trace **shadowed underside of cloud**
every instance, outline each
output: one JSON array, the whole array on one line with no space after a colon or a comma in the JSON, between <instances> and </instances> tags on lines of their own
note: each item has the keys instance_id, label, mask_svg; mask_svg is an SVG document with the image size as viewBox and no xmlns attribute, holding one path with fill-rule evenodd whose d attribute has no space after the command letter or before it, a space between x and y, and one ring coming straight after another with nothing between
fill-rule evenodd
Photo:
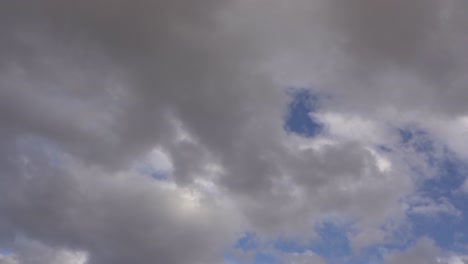
<instances>
[{"instance_id":1,"label":"shadowed underside of cloud","mask_svg":"<svg viewBox=\"0 0 468 264\"><path fill-rule=\"evenodd\" d=\"M116 0L48 0L26 3L5 0L0 9L0 246L1 264L84 263L93 264L162 262L171 264L241 262L274 263L321 263L352 260L370 248L377 249L381 263L465 263L466 238L453 239L453 247L444 246L437 237L414 228L408 239L399 236L397 230L417 224L411 216L438 217L441 210L465 224L463 200L466 196L466 171L450 169L444 161L449 151L463 165L468 158L465 135L468 131L468 81L465 73L468 69L466 1L459 0L434 1L430 0L294 0L286 2L277 0ZM257 234L259 242L251 249L232 247L245 231ZM281 237L301 245L297 251L271 246ZM343 230L315 228L326 223L346 223ZM304 90L288 93L287 87L314 87L313 91ZM438 197L426 194L438 192L427 185L445 189ZM445 186L437 177L456 180ZM334 235L340 238L340 244L326 237ZM346 246L343 255L332 255Z\"/></svg>"}]
</instances>

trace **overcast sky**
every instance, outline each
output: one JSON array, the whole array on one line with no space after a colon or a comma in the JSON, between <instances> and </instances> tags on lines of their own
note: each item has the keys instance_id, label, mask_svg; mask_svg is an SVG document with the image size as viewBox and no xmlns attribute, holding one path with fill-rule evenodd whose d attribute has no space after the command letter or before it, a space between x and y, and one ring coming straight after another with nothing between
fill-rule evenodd
<instances>
[{"instance_id":1,"label":"overcast sky","mask_svg":"<svg viewBox=\"0 0 468 264\"><path fill-rule=\"evenodd\" d=\"M0 2L0 264L326 264L468 264L468 92L468 2L464 0L37 0L32 1L4 0Z\"/></svg>"}]
</instances>

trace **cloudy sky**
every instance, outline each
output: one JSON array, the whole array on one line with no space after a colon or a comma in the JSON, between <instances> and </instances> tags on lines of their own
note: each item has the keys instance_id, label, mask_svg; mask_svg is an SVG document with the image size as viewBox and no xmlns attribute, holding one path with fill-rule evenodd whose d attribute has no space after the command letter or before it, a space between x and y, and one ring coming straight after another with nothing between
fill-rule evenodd
<instances>
[{"instance_id":1,"label":"cloudy sky","mask_svg":"<svg viewBox=\"0 0 468 264\"><path fill-rule=\"evenodd\" d=\"M0 264L329 264L468 264L468 90L468 2L464 0L84 0L2 0L0 10Z\"/></svg>"}]
</instances>

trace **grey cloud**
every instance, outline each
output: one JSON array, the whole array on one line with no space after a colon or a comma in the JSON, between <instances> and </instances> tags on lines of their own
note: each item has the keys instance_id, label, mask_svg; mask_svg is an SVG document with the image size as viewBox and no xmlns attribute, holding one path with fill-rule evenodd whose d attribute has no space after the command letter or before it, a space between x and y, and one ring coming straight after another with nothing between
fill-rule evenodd
<instances>
[{"instance_id":1,"label":"grey cloud","mask_svg":"<svg viewBox=\"0 0 468 264\"><path fill-rule=\"evenodd\" d=\"M131 262L152 263L156 260L172 263L215 263L221 261L223 249L235 234L238 225L235 213L220 205L190 191L172 186L161 186L149 178L127 172L108 175L100 169L80 169L79 165L69 172L71 166L66 159L56 164L53 159L55 153L44 153L43 148L33 149L36 144L29 141L25 148L30 151L24 154L22 164L12 177L2 176L2 191L0 209L2 216L0 221L1 243L19 252L19 263L30 263L11 242L18 234L35 239L51 247L70 249L85 252L89 257L89 263L127 263ZM30 259L39 259L48 255L38 250L39 256Z\"/></svg>"},{"instance_id":2,"label":"grey cloud","mask_svg":"<svg viewBox=\"0 0 468 264\"><path fill-rule=\"evenodd\" d=\"M228 230L236 227L228 213L215 209L202 209L209 201L202 201L201 208L194 209L198 215L182 214L183 205L176 191L165 191L146 180L106 176L128 166L156 145L163 145L175 160L178 183L193 183L194 168L200 168L205 159L195 160L197 153L212 152L211 156L225 156L241 140L240 135L250 115L259 112L282 115L282 93L279 88L268 88L269 82L262 77L250 73L250 66L240 61L238 48L221 34L211 32L214 23L201 27L197 23L212 17L212 4L165 1L112 2L104 1L69 2L51 1L21 7L12 1L6 3L2 18L12 26L2 28L10 45L2 50L2 125L6 130L1 142L6 145L2 150L2 218L0 222L1 240L10 241L18 232L46 244L79 248L89 253L89 263L152 263L156 260L171 263L207 263L219 261L224 247L234 239ZM53 144L58 149L53 156L72 155L72 159L86 167L99 166L103 172L88 176L89 171L72 168L48 168L50 161L41 157L45 154L30 148L34 140L25 142L22 138L31 136L47 142L41 149ZM193 146L194 154L187 153L183 142L177 142L175 120L181 122L185 130L199 143ZM31 155L40 160L29 160Z\"/></svg>"},{"instance_id":3,"label":"grey cloud","mask_svg":"<svg viewBox=\"0 0 468 264\"><path fill-rule=\"evenodd\" d=\"M441 250L436 246L435 247L434 242L426 238L422 238L424 239L419 240L415 245L406 251L401 253L393 253L395 254L390 253L386 255L384 259L385 263L391 264L404 263L426 264L439 263L438 258L439 254L441 254Z\"/></svg>"},{"instance_id":4,"label":"grey cloud","mask_svg":"<svg viewBox=\"0 0 468 264\"><path fill-rule=\"evenodd\" d=\"M304 150L290 142L296 140L282 130L288 98L281 85L302 78L317 85L317 89L337 96L324 105L325 110L334 109L375 118L375 108L390 106L400 111L425 109L432 103L441 101L435 112L440 115L465 112L463 81L458 75L452 82L460 82L445 93L439 88L450 75L441 70L439 82L432 82L439 68L463 71L465 57L457 54L462 37L456 32L465 17L456 10L463 3L453 0L444 24L440 17L446 5L429 1L321 1L294 0L285 5L280 1L123 1L64 1L46 0L26 6L14 1L6 1L0 12L2 38L0 72L1 167L0 240L7 244L19 231L39 243L80 249L89 253L91 263L150 263L163 260L168 263L219 262L220 245L231 243L240 218L245 218L243 228L255 228L270 233L292 232L301 233L323 214L343 213L376 226L401 211L397 200L413 190L404 163L394 158L395 171L381 172L364 142L341 142L315 150ZM174 166L175 189L167 190L150 180L124 172L156 146L161 147L170 157ZM188 215L182 214L184 188L195 189L200 179L209 181L233 207L217 207L219 196L200 200L201 207ZM212 164L223 169L208 176L207 168ZM185 133L191 140L181 140L179 133ZM35 138L46 143L37 147Z\"/></svg>"},{"instance_id":5,"label":"grey cloud","mask_svg":"<svg viewBox=\"0 0 468 264\"><path fill-rule=\"evenodd\" d=\"M404 1L378 1L359 0L353 1L339 1L332 1L332 10L337 12L331 14L337 26L346 36L349 39L352 51L358 53L358 59L376 61L374 60L383 59L379 63L385 63L385 60L392 61L401 62L399 66L404 66L422 58L421 54L428 43L433 32L437 30L439 16L438 15L439 7L437 1L414 1L410 2ZM429 67L434 63L428 63Z\"/></svg>"},{"instance_id":6,"label":"grey cloud","mask_svg":"<svg viewBox=\"0 0 468 264\"><path fill-rule=\"evenodd\" d=\"M283 260L285 263L298 264L321 264L326 263L324 259L310 252L305 252L301 254L296 253L288 254L284 254L283 256Z\"/></svg>"},{"instance_id":7,"label":"grey cloud","mask_svg":"<svg viewBox=\"0 0 468 264\"><path fill-rule=\"evenodd\" d=\"M81 264L86 262L87 258L85 253L77 251L66 250L58 248L49 247L40 243L36 241L31 241L21 238L17 240L16 245L16 252L8 254L0 258L0 263L5 264L60 264Z\"/></svg>"},{"instance_id":8,"label":"grey cloud","mask_svg":"<svg viewBox=\"0 0 468 264\"><path fill-rule=\"evenodd\" d=\"M467 66L467 57L461 44L466 41L466 30L463 26L467 17L459 11L465 8L466 2L457 0L444 2L430 1L368 1L364 0L348 1L309 1L297 0L285 6L279 2L263 1L256 1L256 5L244 5L245 9L240 8L239 14L245 14L246 21L238 26L240 31L244 30L252 41L263 46L271 69L285 82L296 82L314 85L316 89L335 96L335 103L329 108L356 112L363 115L388 113L389 110L411 112L445 116L466 114L467 109L462 102L467 96L465 86L466 80L464 73ZM252 35L248 29L253 23L256 35ZM275 12L265 11L275 9Z\"/></svg>"},{"instance_id":9,"label":"grey cloud","mask_svg":"<svg viewBox=\"0 0 468 264\"><path fill-rule=\"evenodd\" d=\"M338 21L338 28L344 35L347 43L345 49L349 49L351 60L350 71L356 78L350 77L353 82L357 79L366 80L358 84L365 87L360 95L364 99L367 95L370 100L376 100L401 105L417 111L433 111L452 114L465 114L467 109L457 99L454 95L466 98L463 85L454 80L464 79L463 71L466 67L467 56L457 44L464 39L465 34L458 31L461 21L457 20L459 16L450 8L461 9L465 8L465 4L461 1L451 1L442 3L435 1L358 1L332 1L337 7L333 9L339 12L333 15ZM400 80L391 82L391 78ZM395 75L388 75L393 71ZM430 109L424 109L429 105Z\"/></svg>"}]
</instances>

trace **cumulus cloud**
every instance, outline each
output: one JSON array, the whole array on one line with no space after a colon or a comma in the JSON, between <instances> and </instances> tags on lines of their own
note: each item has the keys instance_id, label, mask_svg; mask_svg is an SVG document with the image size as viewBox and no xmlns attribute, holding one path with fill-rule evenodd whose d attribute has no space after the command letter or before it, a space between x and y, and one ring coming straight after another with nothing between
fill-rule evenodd
<instances>
[{"instance_id":1,"label":"cumulus cloud","mask_svg":"<svg viewBox=\"0 0 468 264\"><path fill-rule=\"evenodd\" d=\"M25 257L34 254L65 263L76 252L83 252L88 263L220 263L224 251L242 231L252 229L265 236L290 235L312 236L312 226L330 215L356 221L356 247L366 246L386 238L380 227L390 221L405 221L405 199L417 189L410 162L426 162L420 156L402 147L397 130L400 126L417 125L433 133L438 140L462 154L465 150L457 144L463 140L468 93L465 87L468 56L463 51L466 40L464 1L342 0L294 0L286 2L277 0L204 0L200 1L172 0L99 0L67 1L47 0L25 4L12 0L5 0L0 11L0 147L0 246L16 251L0 260L6 263L30 263ZM292 85L306 85L327 98L312 116L324 124L325 131L312 140L287 133L283 126L290 98L285 89ZM309 253L287 256L291 263L324 263L320 257ZM25 250L11 242L19 235L33 242ZM388 256L390 263L414 257L410 254ZM430 209L455 211L443 201ZM168 178L148 177L152 170L162 170ZM433 244L422 242L415 249L422 251ZM383 151L377 146L386 146L390 151ZM424 206L413 210L430 210Z\"/></svg>"},{"instance_id":2,"label":"cumulus cloud","mask_svg":"<svg viewBox=\"0 0 468 264\"><path fill-rule=\"evenodd\" d=\"M468 180L465 180L465 181L462 186L462 188L461 188L464 193L468 193Z\"/></svg>"},{"instance_id":3,"label":"cumulus cloud","mask_svg":"<svg viewBox=\"0 0 468 264\"><path fill-rule=\"evenodd\" d=\"M441 263L454 264L464 264L468 262L468 257L466 256L451 256L453 257L445 258L440 260Z\"/></svg>"},{"instance_id":4,"label":"cumulus cloud","mask_svg":"<svg viewBox=\"0 0 468 264\"><path fill-rule=\"evenodd\" d=\"M282 259L285 263L300 264L322 264L326 263L324 259L311 252L306 252L299 254L300 253L284 254Z\"/></svg>"},{"instance_id":5,"label":"cumulus cloud","mask_svg":"<svg viewBox=\"0 0 468 264\"><path fill-rule=\"evenodd\" d=\"M419 214L437 215L438 214L447 214L456 216L460 216L461 212L452 205L446 198L442 198L435 201L429 198L425 197L416 196L408 199L409 205L408 213Z\"/></svg>"},{"instance_id":6,"label":"cumulus cloud","mask_svg":"<svg viewBox=\"0 0 468 264\"><path fill-rule=\"evenodd\" d=\"M82 264L86 263L87 259L87 255L83 252L57 248L48 247L36 241L29 241L24 239L20 239L16 243L16 247L17 251L8 255L4 255L0 257L0 263L5 264L20 264L35 263L39 264L46 263L57 264L61 263L68 264Z\"/></svg>"},{"instance_id":7,"label":"cumulus cloud","mask_svg":"<svg viewBox=\"0 0 468 264\"><path fill-rule=\"evenodd\" d=\"M421 238L410 248L403 252L386 252L384 259L385 263L391 264L396 263L425 263L458 264L463 264L467 262L467 257L463 255L459 255L449 252L444 251L433 243L435 242L427 238Z\"/></svg>"},{"instance_id":8,"label":"cumulus cloud","mask_svg":"<svg viewBox=\"0 0 468 264\"><path fill-rule=\"evenodd\" d=\"M434 263L434 264L438 263L438 257L441 251L438 247L434 245L434 242L427 238L423 238L416 243L413 247L406 251L401 253L390 253L385 256L385 263L391 264L402 263L425 263L423 264L430 263Z\"/></svg>"},{"instance_id":9,"label":"cumulus cloud","mask_svg":"<svg viewBox=\"0 0 468 264\"><path fill-rule=\"evenodd\" d=\"M229 238L235 236L237 224L236 217L227 206L215 201L194 189L178 187L172 183L158 184L151 178L128 172L115 173L109 174L101 169L87 168L68 160L60 153L52 153L63 158L56 164L46 158L47 154L40 149L32 150L33 142L27 142L28 154L24 156L20 170L8 177L2 178L2 200L0 208L3 216L1 221L2 243L8 246L19 233L55 247L68 247L85 252L89 257L89 263L122 263L135 262L150 263L156 259L174 263L199 262L209 263L222 259L221 253ZM19 263L31 263L24 260L20 250ZM178 251L186 252L179 255ZM12 250L17 250L13 244Z\"/></svg>"}]
</instances>

